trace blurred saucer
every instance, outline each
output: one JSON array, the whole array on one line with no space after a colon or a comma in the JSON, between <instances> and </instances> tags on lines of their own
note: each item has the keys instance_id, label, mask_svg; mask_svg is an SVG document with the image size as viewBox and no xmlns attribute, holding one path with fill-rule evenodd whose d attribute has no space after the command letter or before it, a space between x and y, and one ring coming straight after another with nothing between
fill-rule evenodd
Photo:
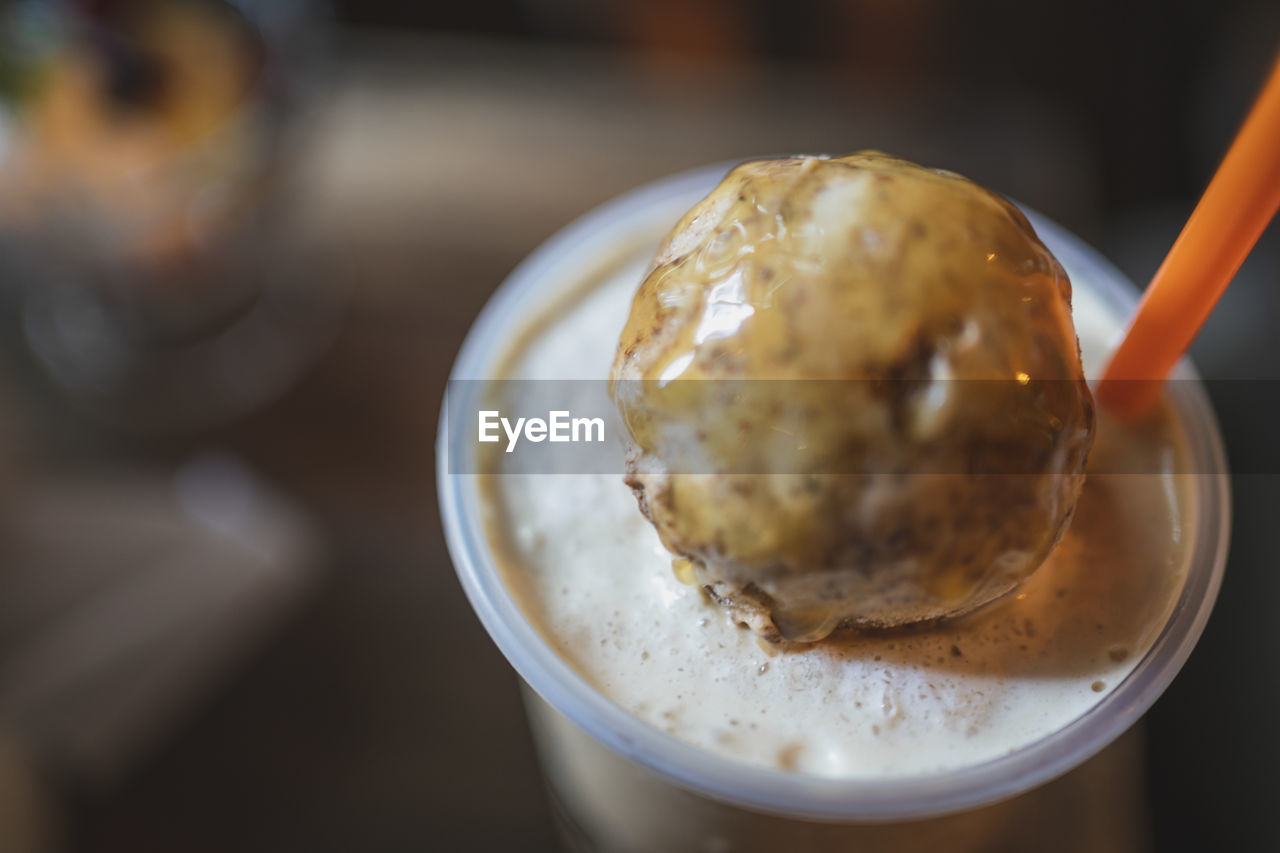
<instances>
[{"instance_id":1,"label":"blurred saucer","mask_svg":"<svg viewBox=\"0 0 1280 853\"><path fill-rule=\"evenodd\" d=\"M16 737L43 767L80 786L108 783L124 775L268 638L269 634L295 610L315 578L322 545L312 522L231 456L205 454L170 475L131 472L29 483L14 503L0 559L0 711Z\"/></svg>"}]
</instances>

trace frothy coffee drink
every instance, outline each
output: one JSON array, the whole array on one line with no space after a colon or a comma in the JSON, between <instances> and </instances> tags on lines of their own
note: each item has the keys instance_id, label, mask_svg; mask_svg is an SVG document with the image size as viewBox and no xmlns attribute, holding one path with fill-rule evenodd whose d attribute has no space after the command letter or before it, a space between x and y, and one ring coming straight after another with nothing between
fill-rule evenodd
<instances>
[{"instance_id":1,"label":"frothy coffee drink","mask_svg":"<svg viewBox=\"0 0 1280 853\"><path fill-rule=\"evenodd\" d=\"M550 646L601 693L646 722L700 748L757 765L833 778L882 778L933 774L995 759L1061 729L1096 705L1128 674L1151 646L1168 619L1186 576L1188 557L1183 531L1194 529L1197 509L1186 483L1185 440L1179 424L1164 408L1139 423L1121 423L1100 412L1085 482L1069 528L1043 565L1002 598L955 619L893 631L837 630L817 643L774 644L743 625L739 613L720 605L662 543L619 474L529 474L483 478L490 536L506 585ZM634 235L610 263L588 267L516 337L496 379L607 379L637 289L666 226ZM1086 376L1094 376L1121 324L1082 278L1073 275L1073 312ZM496 450L485 461L486 471L502 474L508 458Z\"/></svg>"}]
</instances>

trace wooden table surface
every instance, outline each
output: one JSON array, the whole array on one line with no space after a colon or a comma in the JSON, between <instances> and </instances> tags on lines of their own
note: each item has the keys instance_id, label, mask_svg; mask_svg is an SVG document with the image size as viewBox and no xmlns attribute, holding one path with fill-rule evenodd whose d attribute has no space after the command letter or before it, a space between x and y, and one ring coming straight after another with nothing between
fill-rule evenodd
<instances>
[{"instance_id":1,"label":"wooden table surface","mask_svg":"<svg viewBox=\"0 0 1280 853\"><path fill-rule=\"evenodd\" d=\"M343 41L296 161L306 179L289 223L292 270L342 286L348 299L339 335L320 361L284 399L236 424L201 436L196 444L229 447L311 512L325 533L329 552L319 588L265 649L116 790L71 792L74 848L97 851L555 850L553 832L518 697L516 679L465 603L442 541L435 497L433 454L438 409L449 366L470 323L490 293L521 258L563 224L621 191L684 168L758 154L879 148L967 174L1092 237L1100 219L1090 145L1062 115L1011 90L981 97L959 90L876 90L811 69L745 68L715 70L629 62L604 54L493 43L366 36ZM137 457L173 455L168 447L132 449Z\"/></svg>"}]
</instances>

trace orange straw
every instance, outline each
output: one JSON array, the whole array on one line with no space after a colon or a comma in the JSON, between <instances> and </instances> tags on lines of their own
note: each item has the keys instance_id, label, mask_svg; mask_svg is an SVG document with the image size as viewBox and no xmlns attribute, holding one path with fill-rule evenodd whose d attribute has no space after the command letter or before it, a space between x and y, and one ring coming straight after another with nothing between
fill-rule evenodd
<instances>
[{"instance_id":1,"label":"orange straw","mask_svg":"<svg viewBox=\"0 0 1280 853\"><path fill-rule=\"evenodd\" d=\"M1280 63L1278 59L1260 95L1189 220L1147 288L1127 334L1105 370L1096 393L1101 404L1120 413L1138 414L1157 398L1164 379L1191 342L1280 205Z\"/></svg>"}]
</instances>

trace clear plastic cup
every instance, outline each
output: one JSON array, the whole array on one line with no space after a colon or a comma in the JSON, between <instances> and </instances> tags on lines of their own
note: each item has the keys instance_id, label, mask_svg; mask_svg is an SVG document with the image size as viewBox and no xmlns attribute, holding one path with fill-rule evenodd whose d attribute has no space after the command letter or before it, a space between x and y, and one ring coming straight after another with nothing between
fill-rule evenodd
<instances>
[{"instance_id":1,"label":"clear plastic cup","mask_svg":"<svg viewBox=\"0 0 1280 853\"><path fill-rule=\"evenodd\" d=\"M1170 389L1170 403L1185 432L1196 501L1188 575L1166 625L1130 674L1087 713L1050 735L996 759L935 775L867 780L820 778L750 765L697 748L638 719L600 694L557 655L528 620L504 585L485 536L477 474L450 473L448 461L475 449L461 436L449 437L443 415L437 447L439 495L446 539L463 588L486 629L529 688L527 704L544 767L571 837L612 850L764 850L783 837L838 845L847 840L863 849L897 849L906 839L946 838L949 852L989 845L992 836L978 829L991 819L1006 825L1035 819L1011 813L1040 795L1010 799L1060 777L1096 755L1136 723L1177 674L1201 633L1217 594L1226 558L1229 532L1229 478L1219 429L1207 398L1189 361L1177 366ZM657 243L681 215L719 183L728 166L718 165L666 178L610 201L564 229L526 259L494 295L472 328L455 363L451 379L491 379L506 345L532 316L581 278L580 273L639 240ZM1137 303L1138 291L1117 269L1066 230L1029 211L1035 229L1077 282L1084 282L1117 316L1128 316ZM1142 781L1133 749L1129 761L1101 773L1114 782L1125 772ZM470 394L480 383L452 383L449 394ZM633 825L617 809L621 800L627 813L651 816ZM445 405L470 406L469 400L453 399ZM635 835L656 821L650 837ZM1009 800L993 810L980 807Z\"/></svg>"}]
</instances>

